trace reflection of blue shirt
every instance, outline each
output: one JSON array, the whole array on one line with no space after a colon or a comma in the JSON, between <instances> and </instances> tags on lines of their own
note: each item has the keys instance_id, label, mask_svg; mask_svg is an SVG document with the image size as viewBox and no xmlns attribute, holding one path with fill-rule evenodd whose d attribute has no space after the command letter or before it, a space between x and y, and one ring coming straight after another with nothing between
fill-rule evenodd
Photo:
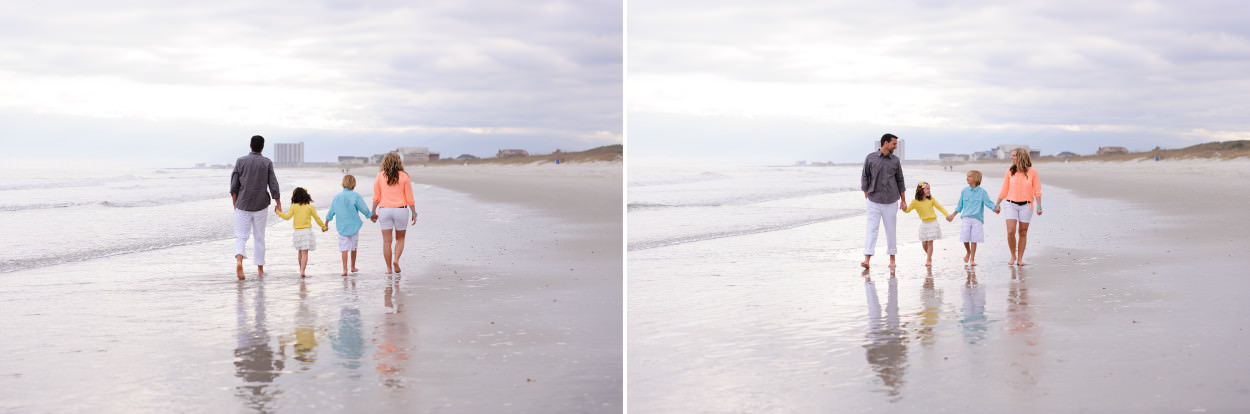
<instances>
[{"instance_id":1,"label":"reflection of blue shirt","mask_svg":"<svg viewBox=\"0 0 1250 414\"><path fill-rule=\"evenodd\" d=\"M351 236L356 235L364 223L361 218L354 213L359 212L363 214L367 217L371 217L372 213L360 194L344 187L344 190L334 197L329 210L326 216L326 220L329 221L338 216L338 221L335 222L337 232L343 236Z\"/></svg>"},{"instance_id":2,"label":"reflection of blue shirt","mask_svg":"<svg viewBox=\"0 0 1250 414\"><path fill-rule=\"evenodd\" d=\"M992 209L996 206L987 193L981 186L973 187L970 186L963 189L961 193L959 202L954 211L959 214L964 218L974 218L984 223L982 206Z\"/></svg>"},{"instance_id":3,"label":"reflection of blue shirt","mask_svg":"<svg viewBox=\"0 0 1250 414\"><path fill-rule=\"evenodd\" d=\"M353 308L342 308L341 313L338 334L332 337L332 347L345 366L352 369L357 368L361 365L360 360L363 354L364 341L362 335L362 324L360 310Z\"/></svg>"}]
</instances>

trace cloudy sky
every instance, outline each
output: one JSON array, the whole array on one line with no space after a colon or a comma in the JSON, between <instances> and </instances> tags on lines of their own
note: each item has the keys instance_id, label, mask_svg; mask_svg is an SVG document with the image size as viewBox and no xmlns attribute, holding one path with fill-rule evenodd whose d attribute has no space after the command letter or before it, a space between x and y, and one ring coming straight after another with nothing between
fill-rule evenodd
<instances>
[{"instance_id":1,"label":"cloudy sky","mask_svg":"<svg viewBox=\"0 0 1250 414\"><path fill-rule=\"evenodd\" d=\"M246 152L249 136L260 133L272 142L304 142L307 161L330 161L341 155L371 155L401 146L426 146L448 158L464 153L491 157L499 148L523 148L535 152L584 149L622 143L622 1L596 0L251 1L217 0L205 2L48 0L3 3L0 12L0 163L39 163L49 159L180 167L198 162L229 162Z\"/></svg>"},{"instance_id":2,"label":"cloudy sky","mask_svg":"<svg viewBox=\"0 0 1250 414\"><path fill-rule=\"evenodd\" d=\"M798 160L852 162L860 161L884 131L905 139L908 159L935 158L940 152L968 153L1002 144L1028 144L1048 155L1063 151L1092 154L1100 145L1126 146L1132 149L1177 148L1210 141L1250 138L1250 9L1240 1L1118 1L1058 0L1041 2L780 0L767 2L731 0L629 0L627 14L627 152L632 162L706 160L757 164L790 163Z\"/></svg>"}]
</instances>

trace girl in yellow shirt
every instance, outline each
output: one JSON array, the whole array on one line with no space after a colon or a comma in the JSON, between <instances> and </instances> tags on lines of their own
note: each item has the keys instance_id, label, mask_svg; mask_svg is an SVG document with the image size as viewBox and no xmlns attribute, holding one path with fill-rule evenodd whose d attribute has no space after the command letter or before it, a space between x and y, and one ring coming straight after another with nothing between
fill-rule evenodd
<instances>
[{"instance_id":1,"label":"girl in yellow shirt","mask_svg":"<svg viewBox=\"0 0 1250 414\"><path fill-rule=\"evenodd\" d=\"M275 213L285 220L290 220L294 218L293 223L294 227L293 238L294 247L299 251L299 262L301 278L305 277L305 271L308 260L308 251L316 249L315 234L311 228L311 219L315 219L322 231L326 231L327 227L317 213L310 196L304 188L298 186L292 193L290 213L283 213L279 206L275 206Z\"/></svg>"},{"instance_id":2,"label":"girl in yellow shirt","mask_svg":"<svg viewBox=\"0 0 1250 414\"><path fill-rule=\"evenodd\" d=\"M915 198L904 211L909 212L915 209L922 221L919 230L919 237L922 242L922 246L927 256L925 267L931 267L933 248L933 241L941 238L941 230L934 209L941 211L944 217L949 215L940 203L932 197L930 185L925 182L920 182L917 187Z\"/></svg>"}]
</instances>

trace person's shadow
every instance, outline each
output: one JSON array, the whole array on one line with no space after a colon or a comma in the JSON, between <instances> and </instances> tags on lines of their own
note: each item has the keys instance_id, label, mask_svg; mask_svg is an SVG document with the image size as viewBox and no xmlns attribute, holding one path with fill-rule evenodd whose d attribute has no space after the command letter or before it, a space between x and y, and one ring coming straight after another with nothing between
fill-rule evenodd
<instances>
[{"instance_id":1,"label":"person's shadow","mask_svg":"<svg viewBox=\"0 0 1250 414\"><path fill-rule=\"evenodd\" d=\"M898 307L898 288L897 279L892 271L887 282L888 292L884 315L878 298L876 283L868 275L868 270L864 271L866 293L868 308L868 331L865 345L867 361L877 374L885 388L885 392L893 403L901 399L901 389L905 383L904 376L907 365L907 335L905 330L901 328Z\"/></svg>"},{"instance_id":2,"label":"person's shadow","mask_svg":"<svg viewBox=\"0 0 1250 414\"><path fill-rule=\"evenodd\" d=\"M235 395L250 408L257 412L271 412L274 408L275 397L282 393L272 384L284 367L284 361L274 358L274 351L270 345L270 337L267 330L263 279L258 279L255 283L256 292L253 298L253 313L249 319L244 292L244 286L246 282L240 281L238 285L236 310L237 314L237 343L234 355L235 375L243 380L243 384L235 387Z\"/></svg>"}]
</instances>

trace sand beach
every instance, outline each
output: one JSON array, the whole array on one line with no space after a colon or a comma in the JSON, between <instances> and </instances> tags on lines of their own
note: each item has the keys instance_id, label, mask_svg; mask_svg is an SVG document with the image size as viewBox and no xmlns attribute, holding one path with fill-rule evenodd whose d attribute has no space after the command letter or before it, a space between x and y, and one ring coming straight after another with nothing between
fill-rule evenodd
<instances>
[{"instance_id":1,"label":"sand beach","mask_svg":"<svg viewBox=\"0 0 1250 414\"><path fill-rule=\"evenodd\" d=\"M927 270L916 233L919 221L914 214L899 214L900 265L891 272L881 256L868 272L860 268L864 236L863 196L850 179L858 172L799 168L742 173L711 170L694 176L734 181L719 187L752 191L752 180L785 173L783 183L807 175L829 176L828 191L755 198L746 205L757 214L795 216L813 208L836 212L802 226L777 225L774 231L716 232L733 236L696 238L660 247L634 243L634 234L647 235L655 208L641 205L638 198L660 198L665 192L633 184L635 172L630 171L628 283L629 402L630 412L1092 412L1240 412L1250 406L1250 378L1239 367L1250 365L1250 318L1243 294L1250 288L1248 223L1237 218L1250 195L1235 188L1250 175L1250 161L1232 160L1037 163L1043 182L1045 214L1034 219L1025 267L1008 266L1002 217L986 213L986 243L980 246L976 269L963 267L958 222L941 224L945 238L936 242L933 268ZM984 186L995 195L1006 167L978 164L943 172L940 166L904 166L908 186L922 179L933 184L935 197L952 207L967 168L984 171Z\"/></svg>"},{"instance_id":2,"label":"sand beach","mask_svg":"<svg viewBox=\"0 0 1250 414\"><path fill-rule=\"evenodd\" d=\"M172 232L196 230L190 242L160 239L156 248L137 242L124 250L82 249L81 258L50 256L36 251L8 263L0 288L1 331L0 412L461 412L620 412L622 408L622 350L621 163L551 165L410 167L420 220L411 229L400 275L385 275L377 226L367 222L360 233L359 273L342 278L335 231L318 234L318 249L311 252L308 278L300 280L290 221L269 217L267 275L258 279L250 260L245 261L248 280L233 281L232 240L212 231L217 225L193 225L196 215L165 223L165 215L204 210L197 221L216 224L229 221L228 196L170 205L140 201L124 210L94 202L60 207L48 214L78 214L76 209L102 209L101 219L75 223L61 234L89 233L109 216L131 215ZM342 175L336 169L279 170L285 206L295 185L307 187L323 217ZM65 238L66 250L78 242L129 244L110 228L104 234ZM368 199L375 168L353 169L362 184L357 190ZM226 194L229 170L224 170L217 190L210 175L204 191ZM166 176L142 176L137 187L191 172L171 172ZM18 206L14 214L33 215L42 210ZM28 239L43 243L48 236L32 234ZM10 188L36 188L23 182Z\"/></svg>"}]
</instances>

